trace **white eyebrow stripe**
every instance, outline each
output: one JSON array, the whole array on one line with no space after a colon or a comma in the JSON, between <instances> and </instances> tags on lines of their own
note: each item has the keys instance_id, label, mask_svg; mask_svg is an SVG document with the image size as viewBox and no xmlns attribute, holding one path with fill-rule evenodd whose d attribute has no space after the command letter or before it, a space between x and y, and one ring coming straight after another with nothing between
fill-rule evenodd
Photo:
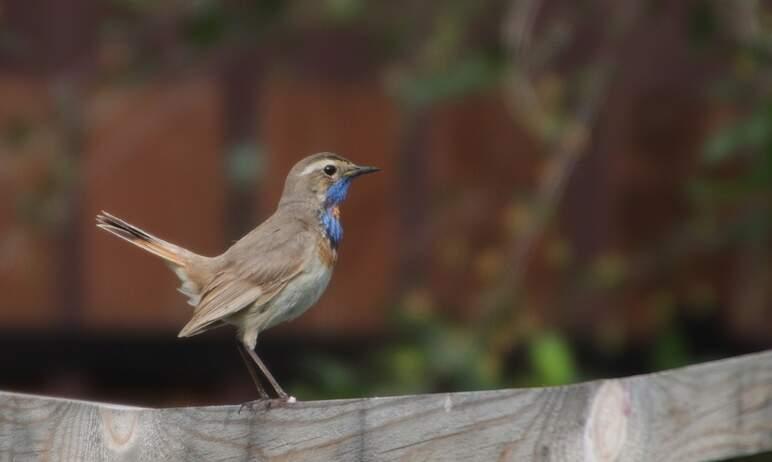
<instances>
[{"instance_id":1,"label":"white eyebrow stripe","mask_svg":"<svg viewBox=\"0 0 772 462\"><path fill-rule=\"evenodd\" d=\"M321 159L309 165L303 169L300 173L301 176L306 175L321 168L322 166L332 162L328 159Z\"/></svg>"}]
</instances>

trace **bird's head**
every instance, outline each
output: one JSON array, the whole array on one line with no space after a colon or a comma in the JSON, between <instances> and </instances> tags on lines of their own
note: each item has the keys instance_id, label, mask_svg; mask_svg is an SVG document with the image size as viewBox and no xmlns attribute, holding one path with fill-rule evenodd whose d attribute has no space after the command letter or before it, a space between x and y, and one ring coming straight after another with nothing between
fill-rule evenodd
<instances>
[{"instance_id":1,"label":"bird's head","mask_svg":"<svg viewBox=\"0 0 772 462\"><path fill-rule=\"evenodd\" d=\"M320 207L325 209L337 207L345 200L352 180L358 176L379 171L379 168L357 165L347 159L332 153L319 153L303 159L293 166L288 175L280 204L299 200L306 201L316 201Z\"/></svg>"}]
</instances>

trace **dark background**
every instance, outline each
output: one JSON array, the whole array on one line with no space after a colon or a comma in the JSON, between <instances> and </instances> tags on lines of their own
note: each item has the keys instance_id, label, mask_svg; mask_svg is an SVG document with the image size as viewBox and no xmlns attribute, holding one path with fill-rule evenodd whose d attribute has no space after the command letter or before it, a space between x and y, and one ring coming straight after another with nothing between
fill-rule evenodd
<instances>
[{"instance_id":1,"label":"dark background","mask_svg":"<svg viewBox=\"0 0 772 462\"><path fill-rule=\"evenodd\" d=\"M288 169L301 157L331 150L360 163L381 166L384 172L356 182L342 211L346 234L334 280L319 304L300 319L261 335L258 350L293 395L309 399L559 384L666 369L771 347L770 199L772 172L772 9L759 1L545 0L413 2L352 0L286 1L4 0L0 8L0 389L156 406L239 403L256 397L228 328L186 340L175 336L190 314L172 273L159 261L94 228L94 213L105 209L160 236L207 255L220 252L272 212Z\"/></svg>"}]
</instances>

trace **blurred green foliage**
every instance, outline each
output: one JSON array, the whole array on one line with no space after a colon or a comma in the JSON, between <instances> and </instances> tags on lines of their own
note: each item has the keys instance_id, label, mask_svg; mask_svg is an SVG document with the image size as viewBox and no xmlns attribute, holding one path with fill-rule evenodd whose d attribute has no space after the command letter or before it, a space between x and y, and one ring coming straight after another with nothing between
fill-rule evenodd
<instances>
[{"instance_id":1,"label":"blurred green foliage","mask_svg":"<svg viewBox=\"0 0 772 462\"><path fill-rule=\"evenodd\" d=\"M366 364L351 364L325 356L311 356L297 392L317 396L351 396L565 384L601 375L672 368L729 354L716 348L701 352L701 344L690 338L690 326L684 321L703 323L717 316L715 293L710 286L696 284L686 297L667 286L651 292L645 304L658 322L658 333L645 345L636 345L613 320L597 328L597 336L590 351L601 362L611 362L610 368L579 357L577 346L581 341L562 325L536 323L526 328L512 328L512 324L527 322L520 314L524 293L506 293L501 304L509 311L508 316L493 317L491 323L461 321L441 315L435 306L416 315L409 302L394 305L393 330L399 334L369 357ZM665 236L656 254L637 257L610 249L591 260L588 267L580 268L564 265L582 290L604 295L635 284L642 273L684 265L692 254L687 249L698 245L704 253L746 244L750 237L762 243L761 248L769 252L772 175L772 101L762 85L771 68L765 36L758 37L758 42L738 43L726 38L712 1L695 3L686 26L697 54L707 47L722 48L744 64L731 73L717 74L713 85L719 106L731 108L732 116L721 124L705 141L701 167L683 188L693 205L671 236ZM520 63L504 61L502 55L484 46L470 46L468 27L476 20L475 11L451 7L432 24L427 42L413 46L414 51L399 70L397 92L408 111L433 106L457 97L500 85ZM552 120L568 121L567 104L546 106ZM625 358L631 351L641 349L636 365L630 365ZM564 79L587 79L586 70L579 69L578 75L566 75ZM734 218L739 208L748 218L726 219L727 209ZM544 88L566 88L562 81L549 84ZM553 131L543 131L546 143L553 141ZM361 2L357 2L357 15L361 13ZM502 343L497 339L502 335L509 337ZM552 210L545 212L550 222ZM722 173L728 166L732 174Z\"/></svg>"},{"instance_id":2,"label":"blurred green foliage","mask_svg":"<svg viewBox=\"0 0 772 462\"><path fill-rule=\"evenodd\" d=\"M530 363L533 370L536 385L560 385L573 382L577 377L576 365L572 354L571 347L561 335L554 332L546 332L534 337L529 346Z\"/></svg>"}]
</instances>

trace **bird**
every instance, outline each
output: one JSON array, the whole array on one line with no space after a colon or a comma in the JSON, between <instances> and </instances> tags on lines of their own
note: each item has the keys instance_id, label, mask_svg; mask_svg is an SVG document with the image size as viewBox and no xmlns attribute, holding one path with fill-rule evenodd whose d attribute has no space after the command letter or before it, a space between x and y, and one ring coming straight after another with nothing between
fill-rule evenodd
<instances>
[{"instance_id":1,"label":"bird","mask_svg":"<svg viewBox=\"0 0 772 462\"><path fill-rule=\"evenodd\" d=\"M180 280L179 291L186 296L193 309L192 316L177 337L190 337L223 325L235 326L239 350L261 399L270 399L259 379L255 366L261 371L279 399L294 400L282 388L256 353L255 348L259 334L267 329L300 316L318 301L328 285L338 258L338 250L343 237L340 207L346 199L353 179L379 171L376 167L358 165L332 152L322 152L303 158L289 170L278 205L273 214L218 256L207 257L157 237L104 211L96 215L97 226L164 260Z\"/></svg>"}]
</instances>

